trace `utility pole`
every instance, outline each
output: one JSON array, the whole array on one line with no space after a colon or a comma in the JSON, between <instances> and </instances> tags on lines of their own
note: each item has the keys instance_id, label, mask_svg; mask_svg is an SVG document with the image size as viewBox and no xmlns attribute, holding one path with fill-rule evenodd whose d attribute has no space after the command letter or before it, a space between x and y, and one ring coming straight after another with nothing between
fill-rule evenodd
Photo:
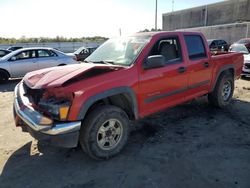
<instances>
[{"instance_id":1,"label":"utility pole","mask_svg":"<svg viewBox=\"0 0 250 188\"><path fill-rule=\"evenodd\" d=\"M174 0L172 0L172 13L174 10Z\"/></svg>"},{"instance_id":2,"label":"utility pole","mask_svg":"<svg viewBox=\"0 0 250 188\"><path fill-rule=\"evenodd\" d=\"M121 28L119 28L119 36L123 35L122 34Z\"/></svg>"},{"instance_id":3,"label":"utility pole","mask_svg":"<svg viewBox=\"0 0 250 188\"><path fill-rule=\"evenodd\" d=\"M205 9L205 13L204 22L204 26L207 26L207 22L208 10L208 6L206 4Z\"/></svg>"},{"instance_id":4,"label":"utility pole","mask_svg":"<svg viewBox=\"0 0 250 188\"><path fill-rule=\"evenodd\" d=\"M157 6L157 0L156 0L155 13L155 29L157 32L157 8L158 4Z\"/></svg>"}]
</instances>

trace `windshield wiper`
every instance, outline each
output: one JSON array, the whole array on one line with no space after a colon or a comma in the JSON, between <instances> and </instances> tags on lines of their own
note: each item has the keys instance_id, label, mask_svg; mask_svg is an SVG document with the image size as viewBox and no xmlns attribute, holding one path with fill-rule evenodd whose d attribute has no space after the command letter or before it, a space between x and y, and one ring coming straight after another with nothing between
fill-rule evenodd
<instances>
[{"instance_id":1,"label":"windshield wiper","mask_svg":"<svg viewBox=\"0 0 250 188\"><path fill-rule=\"evenodd\" d=\"M88 63L93 63L93 62L85 60L81 62Z\"/></svg>"},{"instance_id":2,"label":"windshield wiper","mask_svg":"<svg viewBox=\"0 0 250 188\"><path fill-rule=\"evenodd\" d=\"M94 63L106 64L111 65L109 64L114 65L114 62L113 61L109 61L104 60L100 61L91 62Z\"/></svg>"}]
</instances>

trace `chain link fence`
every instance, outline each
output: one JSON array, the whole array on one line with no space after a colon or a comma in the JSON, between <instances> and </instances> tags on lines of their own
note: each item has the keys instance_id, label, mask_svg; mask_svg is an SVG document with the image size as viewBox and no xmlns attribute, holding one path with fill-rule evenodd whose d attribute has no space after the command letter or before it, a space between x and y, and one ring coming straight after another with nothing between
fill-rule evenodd
<instances>
[{"instance_id":1,"label":"chain link fence","mask_svg":"<svg viewBox=\"0 0 250 188\"><path fill-rule=\"evenodd\" d=\"M25 48L30 47L48 47L57 49L66 53L74 52L74 51L83 46L88 47L97 47L102 43L94 42L55 42L51 43L25 43L7 44L0 44L0 48L5 49L12 46L20 46Z\"/></svg>"}]
</instances>

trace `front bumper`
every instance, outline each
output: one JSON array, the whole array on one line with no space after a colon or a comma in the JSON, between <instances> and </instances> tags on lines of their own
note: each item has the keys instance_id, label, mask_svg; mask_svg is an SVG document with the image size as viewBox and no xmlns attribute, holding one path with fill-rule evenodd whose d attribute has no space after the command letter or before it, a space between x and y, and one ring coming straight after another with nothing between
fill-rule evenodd
<instances>
[{"instance_id":1,"label":"front bumper","mask_svg":"<svg viewBox=\"0 0 250 188\"><path fill-rule=\"evenodd\" d=\"M28 131L32 136L38 140L42 140L50 142L53 145L65 147L74 147L78 145L79 132L81 125L81 121L69 122L55 122L51 125L39 125L40 120L44 115L37 111L32 107L32 99L25 95L25 92L22 81L15 87L14 96L14 114L17 125L21 124L23 131Z\"/></svg>"}]
</instances>

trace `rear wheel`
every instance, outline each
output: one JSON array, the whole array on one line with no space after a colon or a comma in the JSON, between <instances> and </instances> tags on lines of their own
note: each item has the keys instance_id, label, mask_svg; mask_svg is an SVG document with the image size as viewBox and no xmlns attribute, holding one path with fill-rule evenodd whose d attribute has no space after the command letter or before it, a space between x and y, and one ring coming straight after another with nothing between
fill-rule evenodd
<instances>
[{"instance_id":1,"label":"rear wheel","mask_svg":"<svg viewBox=\"0 0 250 188\"><path fill-rule=\"evenodd\" d=\"M129 121L126 113L121 109L115 106L109 105L101 106L95 109L87 116L85 121L83 122L82 127L80 131L80 144L83 150L91 157L97 159L107 159L117 154L122 150L126 143L129 135Z\"/></svg>"},{"instance_id":2,"label":"rear wheel","mask_svg":"<svg viewBox=\"0 0 250 188\"><path fill-rule=\"evenodd\" d=\"M208 95L208 99L211 104L217 107L223 108L225 106L229 104L232 99L233 94L234 90L234 82L233 75L229 73L223 73L219 78L217 82L214 90Z\"/></svg>"}]
</instances>

